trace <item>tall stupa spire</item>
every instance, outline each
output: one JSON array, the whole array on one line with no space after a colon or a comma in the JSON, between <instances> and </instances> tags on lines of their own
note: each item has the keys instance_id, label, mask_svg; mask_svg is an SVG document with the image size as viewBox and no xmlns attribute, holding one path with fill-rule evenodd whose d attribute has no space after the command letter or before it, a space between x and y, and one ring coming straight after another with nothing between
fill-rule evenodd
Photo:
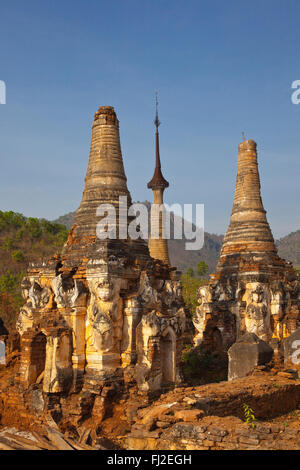
<instances>
[{"instance_id":1,"label":"tall stupa spire","mask_svg":"<svg viewBox=\"0 0 300 470\"><path fill-rule=\"evenodd\" d=\"M151 208L151 225L152 229L155 228L155 232L159 235L155 238L149 237L149 251L152 258L158 259L169 265L170 263L168 251L168 244L167 239L164 238L163 221L162 211L158 211L158 206L162 207L163 203L163 195L164 191L169 185L168 181L162 176L159 146L159 133L158 128L160 124L158 113L158 106L157 91L156 93L156 113L154 122L156 129L156 153L154 174L151 180L148 184L147 187L153 191L153 204Z\"/></svg>"},{"instance_id":2,"label":"tall stupa spire","mask_svg":"<svg viewBox=\"0 0 300 470\"><path fill-rule=\"evenodd\" d=\"M266 217L266 212L263 206L261 195L261 190L257 159L256 141L250 140L245 140L239 144L238 159L238 165L234 199L230 223L224 239L219 262L218 269L222 267L226 257L233 255L235 256L240 253L277 253L272 233Z\"/></svg>"}]
</instances>

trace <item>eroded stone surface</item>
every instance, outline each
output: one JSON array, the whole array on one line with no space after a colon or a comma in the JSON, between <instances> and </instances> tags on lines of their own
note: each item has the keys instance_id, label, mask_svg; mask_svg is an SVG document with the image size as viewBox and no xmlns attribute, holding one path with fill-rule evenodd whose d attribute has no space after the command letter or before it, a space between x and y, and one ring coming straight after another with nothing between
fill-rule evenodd
<instances>
[{"instance_id":1,"label":"eroded stone surface","mask_svg":"<svg viewBox=\"0 0 300 470\"><path fill-rule=\"evenodd\" d=\"M286 365L289 365L296 368L300 370L300 328L298 328L294 333L284 340L283 346L284 352L284 361Z\"/></svg>"},{"instance_id":2,"label":"eroded stone surface","mask_svg":"<svg viewBox=\"0 0 300 470\"><path fill-rule=\"evenodd\" d=\"M239 338L228 350L229 365L228 374L228 380L231 380L247 376L255 367L269 363L272 359L273 355L273 349L269 345L252 333L247 333Z\"/></svg>"}]
</instances>

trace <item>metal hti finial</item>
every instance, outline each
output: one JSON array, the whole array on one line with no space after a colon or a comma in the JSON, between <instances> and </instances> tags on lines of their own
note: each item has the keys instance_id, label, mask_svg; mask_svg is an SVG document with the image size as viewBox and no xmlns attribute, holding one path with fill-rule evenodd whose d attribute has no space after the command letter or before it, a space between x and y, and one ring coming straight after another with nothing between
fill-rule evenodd
<instances>
[{"instance_id":1,"label":"metal hti finial","mask_svg":"<svg viewBox=\"0 0 300 470\"><path fill-rule=\"evenodd\" d=\"M158 116L158 94L156 90L155 94L156 104L156 114L155 118L154 123L156 127L155 140L155 169L154 174L152 180L148 183L147 187L153 189L157 189L159 188L163 190L169 186L169 184L165 179L162 174L161 169L160 155L159 148L159 135L158 128L160 124L160 122Z\"/></svg>"},{"instance_id":2,"label":"metal hti finial","mask_svg":"<svg viewBox=\"0 0 300 470\"><path fill-rule=\"evenodd\" d=\"M160 122L158 116L158 93L156 90L155 94L156 106L156 114L155 118L154 123L157 129L158 129L158 128L160 124Z\"/></svg>"},{"instance_id":3,"label":"metal hti finial","mask_svg":"<svg viewBox=\"0 0 300 470\"><path fill-rule=\"evenodd\" d=\"M242 136L244 142L246 139L244 132L242 130Z\"/></svg>"}]
</instances>

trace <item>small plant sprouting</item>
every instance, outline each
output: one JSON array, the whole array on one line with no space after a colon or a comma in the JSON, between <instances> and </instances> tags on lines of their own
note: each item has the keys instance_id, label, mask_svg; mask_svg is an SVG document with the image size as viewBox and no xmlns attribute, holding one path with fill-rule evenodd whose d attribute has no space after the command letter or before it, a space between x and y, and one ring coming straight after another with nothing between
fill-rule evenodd
<instances>
[{"instance_id":1,"label":"small plant sprouting","mask_svg":"<svg viewBox=\"0 0 300 470\"><path fill-rule=\"evenodd\" d=\"M14 377L9 377L7 380L7 385L12 386L14 386Z\"/></svg>"},{"instance_id":2,"label":"small plant sprouting","mask_svg":"<svg viewBox=\"0 0 300 470\"><path fill-rule=\"evenodd\" d=\"M274 383L270 386L273 388L278 388L281 386L275 382L276 383Z\"/></svg>"},{"instance_id":3,"label":"small plant sprouting","mask_svg":"<svg viewBox=\"0 0 300 470\"><path fill-rule=\"evenodd\" d=\"M243 404L244 414L245 418L245 422L250 424L250 425L253 429L255 426L254 421L256 421L256 419L254 415L254 412L250 406L246 404Z\"/></svg>"}]
</instances>

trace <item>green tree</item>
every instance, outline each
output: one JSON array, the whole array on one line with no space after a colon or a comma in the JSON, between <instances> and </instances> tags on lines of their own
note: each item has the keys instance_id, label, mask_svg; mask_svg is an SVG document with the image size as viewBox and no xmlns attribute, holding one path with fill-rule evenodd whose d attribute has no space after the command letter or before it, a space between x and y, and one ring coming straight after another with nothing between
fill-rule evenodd
<instances>
[{"instance_id":1,"label":"green tree","mask_svg":"<svg viewBox=\"0 0 300 470\"><path fill-rule=\"evenodd\" d=\"M181 276L182 288L183 297L186 308L189 310L191 315L194 315L198 303L197 296L197 292L201 282L200 280L194 277L193 277L186 273Z\"/></svg>"},{"instance_id":2,"label":"green tree","mask_svg":"<svg viewBox=\"0 0 300 470\"><path fill-rule=\"evenodd\" d=\"M194 277L194 270L192 268L188 268L186 272L187 275L191 277Z\"/></svg>"},{"instance_id":3,"label":"green tree","mask_svg":"<svg viewBox=\"0 0 300 470\"><path fill-rule=\"evenodd\" d=\"M41 223L40 225L39 219L35 218L29 217L27 221L27 228L32 238L38 238L41 236L42 232Z\"/></svg>"},{"instance_id":4,"label":"green tree","mask_svg":"<svg viewBox=\"0 0 300 470\"><path fill-rule=\"evenodd\" d=\"M24 278L25 274L23 271L21 271L13 275L9 269L7 273L0 276L0 298L2 294L11 296L13 309L19 309L24 302L21 293L21 280Z\"/></svg>"},{"instance_id":5,"label":"green tree","mask_svg":"<svg viewBox=\"0 0 300 470\"><path fill-rule=\"evenodd\" d=\"M23 239L25 232L25 226L22 227L17 231L15 239L19 241Z\"/></svg>"},{"instance_id":6,"label":"green tree","mask_svg":"<svg viewBox=\"0 0 300 470\"><path fill-rule=\"evenodd\" d=\"M24 273L22 272L16 274L12 274L10 270L8 270L7 273L0 276L0 293L8 293L13 294L19 289L21 281L24 276Z\"/></svg>"},{"instance_id":7,"label":"green tree","mask_svg":"<svg viewBox=\"0 0 300 470\"><path fill-rule=\"evenodd\" d=\"M13 245L13 239L11 237L7 237L5 240L3 246L2 244L2 248L6 251L10 251L12 249Z\"/></svg>"},{"instance_id":8,"label":"green tree","mask_svg":"<svg viewBox=\"0 0 300 470\"><path fill-rule=\"evenodd\" d=\"M203 277L208 273L208 266L204 261L200 261L197 265L196 267L196 271L198 276Z\"/></svg>"},{"instance_id":9,"label":"green tree","mask_svg":"<svg viewBox=\"0 0 300 470\"><path fill-rule=\"evenodd\" d=\"M198 298L197 294L199 287L207 281L203 278L208 272L208 266L204 261L200 261L197 265L196 270L197 275L196 277L194 271L191 267L187 269L186 273L181 276L181 279L183 291L183 297L186 308L187 308L192 316L193 316L196 310L198 303Z\"/></svg>"},{"instance_id":10,"label":"green tree","mask_svg":"<svg viewBox=\"0 0 300 470\"><path fill-rule=\"evenodd\" d=\"M22 251L20 250L14 250L11 255L13 260L14 260L18 262L23 261L24 257Z\"/></svg>"},{"instance_id":11,"label":"green tree","mask_svg":"<svg viewBox=\"0 0 300 470\"><path fill-rule=\"evenodd\" d=\"M6 212L0 211L0 219L1 225L0 223L1 228L8 225L18 228L24 225L26 220L26 219L22 214L16 213L12 211L8 211Z\"/></svg>"},{"instance_id":12,"label":"green tree","mask_svg":"<svg viewBox=\"0 0 300 470\"><path fill-rule=\"evenodd\" d=\"M69 231L68 233L68 230L63 226L62 226L63 228L55 235L56 239L55 246L59 246L64 245L64 244L67 240Z\"/></svg>"}]
</instances>

